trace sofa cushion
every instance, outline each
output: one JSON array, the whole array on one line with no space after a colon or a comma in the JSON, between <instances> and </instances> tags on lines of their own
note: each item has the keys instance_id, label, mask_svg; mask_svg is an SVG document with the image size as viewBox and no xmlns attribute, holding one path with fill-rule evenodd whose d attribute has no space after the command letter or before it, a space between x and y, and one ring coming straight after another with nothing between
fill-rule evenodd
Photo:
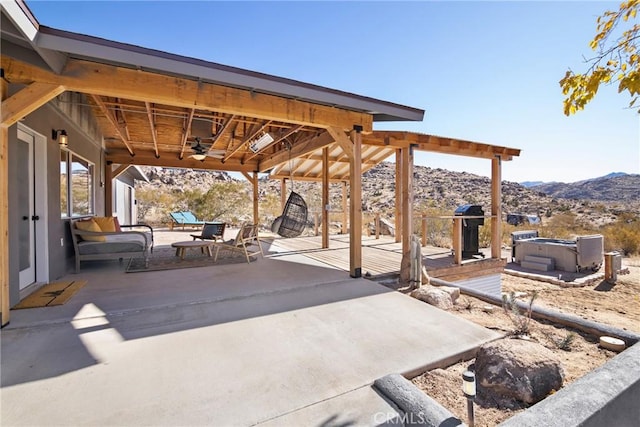
<instances>
[{"instance_id":1,"label":"sofa cushion","mask_svg":"<svg viewBox=\"0 0 640 427\"><path fill-rule=\"evenodd\" d=\"M99 226L93 218L90 219L78 221L75 224L77 229L82 231L99 232L103 232ZM83 235L81 239L88 241L101 242L105 242L106 240L104 236L93 236Z\"/></svg>"},{"instance_id":2,"label":"sofa cushion","mask_svg":"<svg viewBox=\"0 0 640 427\"><path fill-rule=\"evenodd\" d=\"M81 255L103 255L123 253L138 252L142 253L144 250L144 244L136 241L116 242L90 242L87 241L78 243L78 250Z\"/></svg>"},{"instance_id":3,"label":"sofa cushion","mask_svg":"<svg viewBox=\"0 0 640 427\"><path fill-rule=\"evenodd\" d=\"M116 232L117 230L115 224L115 218L113 217L93 217L93 219L97 224L103 232Z\"/></svg>"}]
</instances>

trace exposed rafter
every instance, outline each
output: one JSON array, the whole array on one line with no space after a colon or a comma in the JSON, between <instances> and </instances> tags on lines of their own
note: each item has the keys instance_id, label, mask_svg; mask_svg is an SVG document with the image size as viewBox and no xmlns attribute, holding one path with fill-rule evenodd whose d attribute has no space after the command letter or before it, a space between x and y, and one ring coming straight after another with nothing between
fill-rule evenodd
<instances>
[{"instance_id":1,"label":"exposed rafter","mask_svg":"<svg viewBox=\"0 0 640 427\"><path fill-rule=\"evenodd\" d=\"M145 101L145 106L147 114L149 125L154 146L154 151L156 158L160 157L158 146L156 122L155 114L153 110L152 105L147 101Z\"/></svg>"},{"instance_id":2,"label":"exposed rafter","mask_svg":"<svg viewBox=\"0 0 640 427\"><path fill-rule=\"evenodd\" d=\"M245 137L233 148L227 153L223 159L223 162L225 162L232 156L237 152L246 144L253 139L269 125L272 121L266 121L261 124L257 124L251 127L251 128Z\"/></svg>"},{"instance_id":3,"label":"exposed rafter","mask_svg":"<svg viewBox=\"0 0 640 427\"><path fill-rule=\"evenodd\" d=\"M102 112L106 118L111 124L114 128L116 133L129 152L130 156L135 156L135 153L130 144L125 131L122 129L120 124L115 116L114 112L107 108L104 102L100 97L96 95L92 95L92 99Z\"/></svg>"},{"instance_id":4,"label":"exposed rafter","mask_svg":"<svg viewBox=\"0 0 640 427\"><path fill-rule=\"evenodd\" d=\"M188 115L185 119L183 128L182 133L181 146L181 150L179 155L179 159L182 160L184 157L184 153L189 134L191 128L191 124L195 113L195 109L191 109Z\"/></svg>"}]
</instances>

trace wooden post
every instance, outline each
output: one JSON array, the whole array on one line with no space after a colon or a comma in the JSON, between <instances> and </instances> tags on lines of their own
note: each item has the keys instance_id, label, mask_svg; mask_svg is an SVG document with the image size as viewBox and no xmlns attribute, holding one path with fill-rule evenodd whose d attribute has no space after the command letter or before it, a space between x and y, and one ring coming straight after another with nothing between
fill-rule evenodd
<instances>
[{"instance_id":1,"label":"wooden post","mask_svg":"<svg viewBox=\"0 0 640 427\"><path fill-rule=\"evenodd\" d=\"M422 214L421 219L421 238L422 242L421 243L422 247L426 247L427 245L427 216L424 214Z\"/></svg>"},{"instance_id":2,"label":"wooden post","mask_svg":"<svg viewBox=\"0 0 640 427\"><path fill-rule=\"evenodd\" d=\"M402 166L402 206L401 210L402 234L402 250L403 256L410 253L411 236L413 232L412 227L412 215L413 188L412 184L413 170L413 147L407 147L402 149L401 148Z\"/></svg>"},{"instance_id":3,"label":"wooden post","mask_svg":"<svg viewBox=\"0 0 640 427\"><path fill-rule=\"evenodd\" d=\"M284 179L281 179L281 212L284 212L285 207L287 199L287 191L286 178L282 178Z\"/></svg>"},{"instance_id":4,"label":"wooden post","mask_svg":"<svg viewBox=\"0 0 640 427\"><path fill-rule=\"evenodd\" d=\"M462 265L462 230L463 218L453 218L453 241L454 259L454 263L458 265Z\"/></svg>"},{"instance_id":5,"label":"wooden post","mask_svg":"<svg viewBox=\"0 0 640 427\"><path fill-rule=\"evenodd\" d=\"M259 225L259 213L258 204L259 204L258 173L254 171L252 175L246 172L242 172L243 176L252 184L253 194L253 221L254 225Z\"/></svg>"},{"instance_id":6,"label":"wooden post","mask_svg":"<svg viewBox=\"0 0 640 427\"><path fill-rule=\"evenodd\" d=\"M254 171L252 180L253 188L253 221L254 225L258 226L260 222L259 217L259 184L258 173Z\"/></svg>"},{"instance_id":7,"label":"wooden post","mask_svg":"<svg viewBox=\"0 0 640 427\"><path fill-rule=\"evenodd\" d=\"M105 178L104 185L104 206L105 216L113 216L113 189L112 191L113 183L113 171L111 162L107 161L104 166L104 174Z\"/></svg>"},{"instance_id":8,"label":"wooden post","mask_svg":"<svg viewBox=\"0 0 640 427\"><path fill-rule=\"evenodd\" d=\"M330 183L329 178L329 152L328 147L324 147L322 155L322 217L321 221L322 225L322 248L329 248L329 187Z\"/></svg>"},{"instance_id":9,"label":"wooden post","mask_svg":"<svg viewBox=\"0 0 640 427\"><path fill-rule=\"evenodd\" d=\"M348 230L347 223L348 225L348 206L347 199L348 201L347 190L347 182L342 180L342 234L346 234Z\"/></svg>"},{"instance_id":10,"label":"wooden post","mask_svg":"<svg viewBox=\"0 0 640 427\"><path fill-rule=\"evenodd\" d=\"M9 187L8 180L8 127L3 123L0 127L0 296L1 326L3 327L9 323L10 319L10 300L9 277L9 241L8 232L9 226L8 191ZM0 78L0 99L5 100L8 96L8 84L3 75Z\"/></svg>"},{"instance_id":11,"label":"wooden post","mask_svg":"<svg viewBox=\"0 0 640 427\"><path fill-rule=\"evenodd\" d=\"M380 235L380 214L376 212L375 217L374 223L375 227L375 238L378 239L379 239Z\"/></svg>"},{"instance_id":12,"label":"wooden post","mask_svg":"<svg viewBox=\"0 0 640 427\"><path fill-rule=\"evenodd\" d=\"M621 268L621 255L617 252L608 252L604 254L604 265L605 273L604 277L605 281L611 284L615 284L617 280L617 276L618 272Z\"/></svg>"},{"instance_id":13,"label":"wooden post","mask_svg":"<svg viewBox=\"0 0 640 427\"><path fill-rule=\"evenodd\" d=\"M501 259L502 234L502 214L501 207L502 203L501 192L501 159L500 155L496 155L492 160L491 195L491 235L491 257L495 259Z\"/></svg>"},{"instance_id":14,"label":"wooden post","mask_svg":"<svg viewBox=\"0 0 640 427\"><path fill-rule=\"evenodd\" d=\"M350 135L353 146L353 153L350 162L350 261L350 276L354 278L362 277L362 191L362 164L361 151L362 140L361 127L356 126Z\"/></svg>"},{"instance_id":15,"label":"wooden post","mask_svg":"<svg viewBox=\"0 0 640 427\"><path fill-rule=\"evenodd\" d=\"M395 191L395 242L398 243L402 241L402 213L401 209L402 203L402 181L403 171L402 162L401 149L396 149L396 163L395 184L396 182Z\"/></svg>"}]
</instances>

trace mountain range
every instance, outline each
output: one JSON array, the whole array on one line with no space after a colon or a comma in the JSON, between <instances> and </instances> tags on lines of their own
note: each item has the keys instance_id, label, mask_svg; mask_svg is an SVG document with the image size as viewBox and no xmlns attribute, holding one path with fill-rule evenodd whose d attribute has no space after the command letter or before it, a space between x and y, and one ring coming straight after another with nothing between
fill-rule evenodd
<instances>
[{"instance_id":1,"label":"mountain range","mask_svg":"<svg viewBox=\"0 0 640 427\"><path fill-rule=\"evenodd\" d=\"M604 176L571 183L551 182L547 183L543 182L526 182L520 184L526 187L557 198L609 201L640 200L640 175L636 174L628 174L620 172L614 172Z\"/></svg>"},{"instance_id":2,"label":"mountain range","mask_svg":"<svg viewBox=\"0 0 640 427\"><path fill-rule=\"evenodd\" d=\"M573 183L544 183L530 187L514 182L502 181L502 202L503 212L551 216L567 212L575 213L577 219L596 225L614 222L622 212L640 216L640 174L611 174L606 176ZM437 168L414 166L414 211L419 212L434 211L452 214L456 207L465 204L481 205L485 213L490 213L491 199L491 183L489 178L464 172L455 172ZM156 194L196 189L207 190L214 182L236 180L224 172L145 167L145 171L151 182L138 182L137 188L150 189ZM395 203L395 164L388 162L383 162L363 174L362 187L363 213L378 212L388 218L393 218ZM319 183L296 181L288 184L288 189L294 188L296 192L303 194L312 212L321 210L321 192ZM280 181L261 178L259 186L260 199L264 201L267 194L280 194ZM332 210L341 211L341 185L332 184L330 190L330 205ZM246 180L242 180L250 193L250 185Z\"/></svg>"}]
</instances>

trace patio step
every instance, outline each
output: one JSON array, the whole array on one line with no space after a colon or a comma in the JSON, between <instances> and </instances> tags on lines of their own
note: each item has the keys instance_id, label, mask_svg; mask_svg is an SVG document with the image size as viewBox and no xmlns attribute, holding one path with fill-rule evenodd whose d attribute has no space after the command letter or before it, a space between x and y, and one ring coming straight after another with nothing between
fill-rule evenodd
<instances>
[{"instance_id":1,"label":"patio step","mask_svg":"<svg viewBox=\"0 0 640 427\"><path fill-rule=\"evenodd\" d=\"M530 255L526 255L521 263L521 266L528 269L540 271L550 271L555 269L555 260L552 258L537 256Z\"/></svg>"}]
</instances>

